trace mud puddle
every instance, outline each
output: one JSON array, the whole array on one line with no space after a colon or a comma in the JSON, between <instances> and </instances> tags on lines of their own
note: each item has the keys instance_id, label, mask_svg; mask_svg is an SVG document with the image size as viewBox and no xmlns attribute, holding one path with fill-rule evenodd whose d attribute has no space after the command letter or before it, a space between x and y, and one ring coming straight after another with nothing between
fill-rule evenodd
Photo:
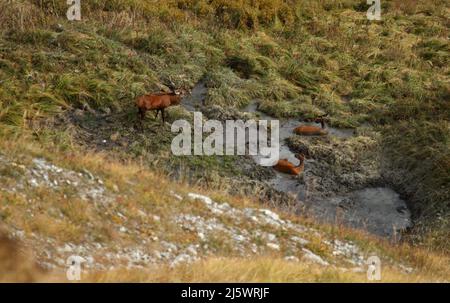
<instances>
[{"instance_id":1,"label":"mud puddle","mask_svg":"<svg viewBox=\"0 0 450 303\"><path fill-rule=\"evenodd\" d=\"M305 163L305 172L299 176L293 176L281 173L273 170L273 176L265 181L268 186L278 191L294 196L304 208L306 212L321 220L331 223L337 222L346 226L363 229L377 235L394 239L399 239L399 232L411 226L410 213L405 203L396 192L388 187L377 186L367 187L356 190L348 190L345 194L337 193L325 187L316 192L316 178L313 170L317 169L316 160L308 158ZM286 141L289 137L294 136L293 130L301 124L321 126L319 124L302 122L297 119L280 120L280 159L287 159L296 165L300 164L299 160L295 158L295 154L289 147ZM192 95L185 99L182 104L189 111L202 111L207 91L205 84L201 82L192 90ZM327 126L328 136L345 140L354 136L356 132L352 129L340 129ZM241 112L255 115L262 120L273 120L276 119L258 110L258 100L254 100ZM254 156L255 166L258 158Z\"/></svg>"},{"instance_id":2,"label":"mud puddle","mask_svg":"<svg viewBox=\"0 0 450 303\"><path fill-rule=\"evenodd\" d=\"M398 193L387 187L379 187L375 188L367 188L352 192L346 195L332 197L328 199L315 199L310 205L310 210L314 216L327 222L343 223L348 226L356 228L363 228L368 231L375 234L396 239L400 237L398 231L403 230L411 226L410 213L406 206L405 202L400 198Z\"/></svg>"}]
</instances>

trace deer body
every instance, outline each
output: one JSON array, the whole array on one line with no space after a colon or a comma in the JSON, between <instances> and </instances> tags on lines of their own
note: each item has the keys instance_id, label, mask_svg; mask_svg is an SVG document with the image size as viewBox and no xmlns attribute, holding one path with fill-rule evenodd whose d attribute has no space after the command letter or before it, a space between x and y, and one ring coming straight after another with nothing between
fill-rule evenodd
<instances>
[{"instance_id":1,"label":"deer body","mask_svg":"<svg viewBox=\"0 0 450 303\"><path fill-rule=\"evenodd\" d=\"M156 118L158 115L158 110L162 115L162 121L165 122L165 118L164 111L166 108L180 104L182 96L174 92L173 92L171 93L165 93L149 94L141 96L136 99L136 104L138 108L139 112L138 113L140 117L141 121L143 120L147 111L152 110L156 111Z\"/></svg>"},{"instance_id":2,"label":"deer body","mask_svg":"<svg viewBox=\"0 0 450 303\"><path fill-rule=\"evenodd\" d=\"M324 136L328 134L328 133L325 129L319 128L321 127L302 125L304 126L300 126L294 129L294 133L305 136Z\"/></svg>"},{"instance_id":3,"label":"deer body","mask_svg":"<svg viewBox=\"0 0 450 303\"><path fill-rule=\"evenodd\" d=\"M324 136L328 134L328 132L325 128L325 125L324 116L312 120L315 122L321 124L321 127L307 125L303 125L298 127L294 129L294 133L305 136Z\"/></svg>"},{"instance_id":4,"label":"deer body","mask_svg":"<svg viewBox=\"0 0 450 303\"><path fill-rule=\"evenodd\" d=\"M301 174L304 170L304 166L305 158L303 154L296 155L296 156L300 161L300 163L297 167L286 159L282 159L277 162L277 163L274 167L274 169L280 172L293 175L297 175Z\"/></svg>"}]
</instances>

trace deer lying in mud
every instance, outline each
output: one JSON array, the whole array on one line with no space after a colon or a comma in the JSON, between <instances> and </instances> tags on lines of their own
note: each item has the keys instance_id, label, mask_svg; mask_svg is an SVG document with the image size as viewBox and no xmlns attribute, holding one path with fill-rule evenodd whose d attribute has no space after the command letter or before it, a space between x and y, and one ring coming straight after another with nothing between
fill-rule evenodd
<instances>
[{"instance_id":1,"label":"deer lying in mud","mask_svg":"<svg viewBox=\"0 0 450 303\"><path fill-rule=\"evenodd\" d=\"M298 175L304 171L304 166L305 158L304 154L296 154L295 157L300 160L300 163L297 167L286 159L280 159L276 165L275 164L274 169L280 172L289 174L294 175Z\"/></svg>"},{"instance_id":2,"label":"deer lying in mud","mask_svg":"<svg viewBox=\"0 0 450 303\"><path fill-rule=\"evenodd\" d=\"M298 127L294 129L294 133L305 136L324 136L328 134L328 132L325 128L325 117L328 115L324 115L311 120L315 122L316 123L320 123L321 127L307 125L303 125Z\"/></svg>"},{"instance_id":3,"label":"deer lying in mud","mask_svg":"<svg viewBox=\"0 0 450 303\"><path fill-rule=\"evenodd\" d=\"M136 104L138 108L138 114L142 124L142 120L143 120L147 111L151 110L156 111L155 119L158 117L158 112L162 112L161 113L163 124L165 121L165 109L171 106L179 105L184 95L184 91L182 92L176 91L172 86L171 88L172 92L168 93L161 92L152 94L148 94L141 96L136 99Z\"/></svg>"}]
</instances>

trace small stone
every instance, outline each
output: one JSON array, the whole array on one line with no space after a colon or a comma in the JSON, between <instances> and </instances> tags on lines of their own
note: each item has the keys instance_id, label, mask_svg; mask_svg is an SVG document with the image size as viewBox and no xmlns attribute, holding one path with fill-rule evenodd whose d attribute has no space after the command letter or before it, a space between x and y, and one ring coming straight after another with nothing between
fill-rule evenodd
<instances>
[{"instance_id":1,"label":"small stone","mask_svg":"<svg viewBox=\"0 0 450 303\"><path fill-rule=\"evenodd\" d=\"M273 242L276 241L277 237L273 234L269 233L267 235L267 239L269 242Z\"/></svg>"},{"instance_id":2,"label":"small stone","mask_svg":"<svg viewBox=\"0 0 450 303\"><path fill-rule=\"evenodd\" d=\"M280 250L280 246L278 244L272 243L267 243L267 246L272 249L276 250Z\"/></svg>"},{"instance_id":3,"label":"small stone","mask_svg":"<svg viewBox=\"0 0 450 303\"><path fill-rule=\"evenodd\" d=\"M291 237L291 240L300 244L301 245L305 245L309 243L309 241L305 239L295 236Z\"/></svg>"},{"instance_id":4,"label":"small stone","mask_svg":"<svg viewBox=\"0 0 450 303\"><path fill-rule=\"evenodd\" d=\"M183 254L179 255L172 261L171 266L172 267L176 266L183 263L188 263L192 262L193 258L190 255L186 254Z\"/></svg>"},{"instance_id":5,"label":"small stone","mask_svg":"<svg viewBox=\"0 0 450 303\"><path fill-rule=\"evenodd\" d=\"M197 252L196 248L192 245L190 245L186 250L189 254L193 256L197 256Z\"/></svg>"},{"instance_id":6,"label":"small stone","mask_svg":"<svg viewBox=\"0 0 450 303\"><path fill-rule=\"evenodd\" d=\"M66 266L66 264L65 260L64 260L60 258L56 258L55 260L56 264L58 264L60 266Z\"/></svg>"},{"instance_id":7,"label":"small stone","mask_svg":"<svg viewBox=\"0 0 450 303\"><path fill-rule=\"evenodd\" d=\"M183 200L182 196L179 195L172 191L170 192L172 196L176 198L177 200L182 201Z\"/></svg>"},{"instance_id":8,"label":"small stone","mask_svg":"<svg viewBox=\"0 0 450 303\"><path fill-rule=\"evenodd\" d=\"M305 253L303 257L313 262L324 266L328 266L329 264L328 262L324 260L319 256L310 251L310 250L304 248L301 250Z\"/></svg>"},{"instance_id":9,"label":"small stone","mask_svg":"<svg viewBox=\"0 0 450 303\"><path fill-rule=\"evenodd\" d=\"M91 265L94 264L94 258L91 256L87 256L85 259L87 263Z\"/></svg>"},{"instance_id":10,"label":"small stone","mask_svg":"<svg viewBox=\"0 0 450 303\"><path fill-rule=\"evenodd\" d=\"M55 27L55 31L58 32L63 32L64 30L64 26L63 28L62 24L57 24Z\"/></svg>"},{"instance_id":11,"label":"small stone","mask_svg":"<svg viewBox=\"0 0 450 303\"><path fill-rule=\"evenodd\" d=\"M73 251L72 247L68 244L65 244L64 248L63 249L64 252L72 252Z\"/></svg>"}]
</instances>

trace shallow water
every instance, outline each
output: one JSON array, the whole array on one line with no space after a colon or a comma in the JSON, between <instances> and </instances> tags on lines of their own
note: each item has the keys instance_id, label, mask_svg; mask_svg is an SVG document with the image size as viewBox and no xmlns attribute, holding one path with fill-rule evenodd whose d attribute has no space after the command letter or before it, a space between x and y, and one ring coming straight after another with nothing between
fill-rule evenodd
<instances>
[{"instance_id":1,"label":"shallow water","mask_svg":"<svg viewBox=\"0 0 450 303\"><path fill-rule=\"evenodd\" d=\"M275 176L267 181L268 185L277 190L293 196L306 206L308 212L312 214L317 218L331 223L335 222L356 228L361 228L378 235L399 240L398 231L407 228L411 225L410 213L405 203L396 192L387 187L367 188L349 193L349 194L325 198L321 196L314 196L314 191L308 192L307 188L310 181L305 173L301 176L293 176L274 171ZM280 159L287 159L296 166L300 163L286 143L286 139L293 135L293 130L300 125L312 125L319 126L321 124L302 122L296 119L280 120ZM183 106L190 111L199 110L204 101L207 91L205 84L201 82L193 89L191 97L183 99ZM241 111L256 114L259 119L270 121L276 119L258 110L258 103L256 99ZM356 132L352 129L342 129L327 127L328 135L344 139L352 137ZM306 160L305 165L308 169L308 164L316 160ZM259 156L253 156L254 161L258 163Z\"/></svg>"}]
</instances>

